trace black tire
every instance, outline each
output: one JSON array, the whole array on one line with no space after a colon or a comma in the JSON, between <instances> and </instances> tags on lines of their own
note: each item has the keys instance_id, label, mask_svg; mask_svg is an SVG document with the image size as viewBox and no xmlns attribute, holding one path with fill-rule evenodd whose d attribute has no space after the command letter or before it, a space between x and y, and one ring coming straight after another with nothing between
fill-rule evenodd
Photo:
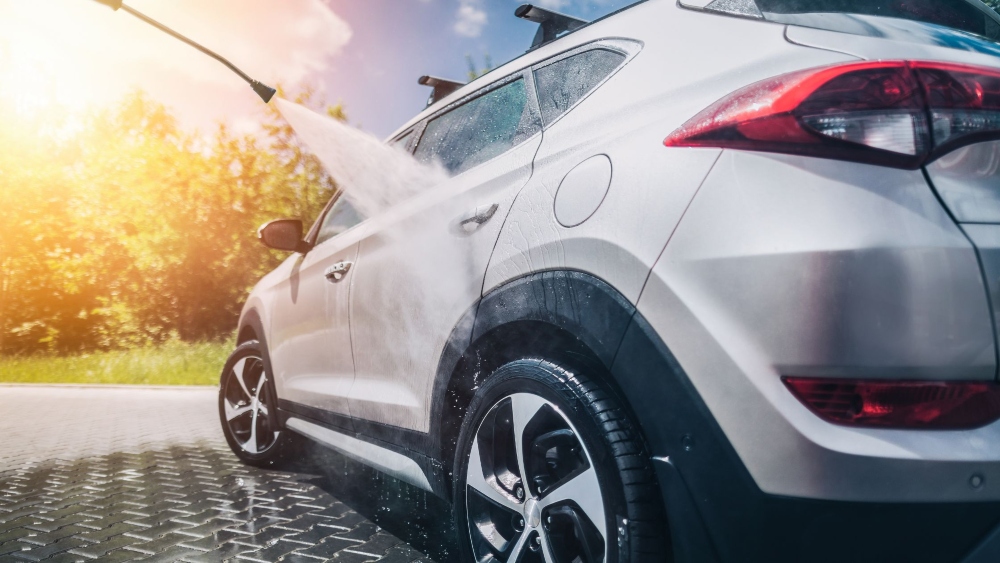
<instances>
[{"instance_id":1,"label":"black tire","mask_svg":"<svg viewBox=\"0 0 1000 563\"><path fill-rule=\"evenodd\" d=\"M227 360L220 377L220 387L218 404L220 420L226 440L233 452L246 464L261 467L277 467L297 458L301 448L301 440L291 432L281 427L277 409L277 397L264 352L258 341L254 340L239 345Z\"/></svg>"},{"instance_id":2,"label":"black tire","mask_svg":"<svg viewBox=\"0 0 1000 563\"><path fill-rule=\"evenodd\" d=\"M460 430L453 475L454 513L463 561L516 561L520 563L543 561L541 549L548 550L552 560L562 563L579 560L585 563L636 563L672 561L672 552L655 473L641 436L616 397L595 380L543 360L528 359L511 362L497 369L475 393ZM481 481L469 470L478 464L484 476ZM531 447L517 448L516 436ZM597 509L597 497L604 508Z\"/></svg>"}]
</instances>

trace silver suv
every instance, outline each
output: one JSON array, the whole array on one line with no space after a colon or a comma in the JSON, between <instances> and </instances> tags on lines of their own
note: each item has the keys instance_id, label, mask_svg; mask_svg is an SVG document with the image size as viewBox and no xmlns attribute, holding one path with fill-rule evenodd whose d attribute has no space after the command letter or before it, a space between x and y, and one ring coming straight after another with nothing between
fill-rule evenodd
<instances>
[{"instance_id":1,"label":"silver suv","mask_svg":"<svg viewBox=\"0 0 1000 563\"><path fill-rule=\"evenodd\" d=\"M591 23L524 5L517 14L541 25L529 52L465 86L425 78L437 90L431 104L387 141L419 161L439 163L448 179L376 217L365 219L346 198L335 197L307 234L298 220L275 221L260 230L265 245L295 252L256 286L242 311L238 347L223 371L219 404L223 427L234 452L248 463L268 465L295 453L296 438L307 437L453 503L464 561L554 562L713 561L997 561L1000 556L1000 409L996 324L1000 296L1000 18L976 0L648 0Z\"/></svg>"}]
</instances>

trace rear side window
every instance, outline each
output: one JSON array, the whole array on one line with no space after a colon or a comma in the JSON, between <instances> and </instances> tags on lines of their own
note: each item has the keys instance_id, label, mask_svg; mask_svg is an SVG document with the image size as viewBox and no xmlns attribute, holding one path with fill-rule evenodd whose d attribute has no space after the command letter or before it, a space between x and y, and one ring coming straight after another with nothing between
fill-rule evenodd
<instances>
[{"instance_id":1,"label":"rear side window","mask_svg":"<svg viewBox=\"0 0 1000 563\"><path fill-rule=\"evenodd\" d=\"M535 70L534 74L542 119L545 126L549 125L592 90L623 63L626 57L624 54L606 49L593 49L560 60Z\"/></svg>"},{"instance_id":2,"label":"rear side window","mask_svg":"<svg viewBox=\"0 0 1000 563\"><path fill-rule=\"evenodd\" d=\"M531 108L524 79L520 78L473 99L429 121L415 151L416 158L424 162L437 161L452 174L458 174L502 154L525 140L540 130L541 126L535 113Z\"/></svg>"}]
</instances>

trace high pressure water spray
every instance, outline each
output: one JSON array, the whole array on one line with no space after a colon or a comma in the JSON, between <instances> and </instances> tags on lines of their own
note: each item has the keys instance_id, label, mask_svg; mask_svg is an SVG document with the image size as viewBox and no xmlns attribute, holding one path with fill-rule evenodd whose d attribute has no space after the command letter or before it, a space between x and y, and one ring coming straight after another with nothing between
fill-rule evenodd
<instances>
[{"instance_id":1,"label":"high pressure water spray","mask_svg":"<svg viewBox=\"0 0 1000 563\"><path fill-rule=\"evenodd\" d=\"M276 90L252 78L245 73L225 58L220 55L132 8L123 4L123 0L94 0L100 3L110 7L116 11L120 9L193 47L220 62L234 72L250 85L254 91L265 103L269 102L276 92Z\"/></svg>"}]
</instances>

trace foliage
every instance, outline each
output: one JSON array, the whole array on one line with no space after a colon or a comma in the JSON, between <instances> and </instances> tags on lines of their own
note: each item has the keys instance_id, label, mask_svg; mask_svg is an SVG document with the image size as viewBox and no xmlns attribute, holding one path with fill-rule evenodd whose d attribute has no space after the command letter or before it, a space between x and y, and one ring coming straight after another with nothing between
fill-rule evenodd
<instances>
[{"instance_id":1,"label":"foliage","mask_svg":"<svg viewBox=\"0 0 1000 563\"><path fill-rule=\"evenodd\" d=\"M493 70L493 64L491 56L488 53L484 55L483 68L479 69L475 60L470 53L466 55L466 59L468 67L468 71L467 75L470 82L484 75Z\"/></svg>"},{"instance_id":2,"label":"foliage","mask_svg":"<svg viewBox=\"0 0 1000 563\"><path fill-rule=\"evenodd\" d=\"M191 385L218 385L221 368L232 349L232 343L228 341L215 343L184 343L177 341L170 341L158 346L105 352L97 352L70 356L40 355L0 358L0 381L22 383L99 384Z\"/></svg>"},{"instance_id":3,"label":"foliage","mask_svg":"<svg viewBox=\"0 0 1000 563\"><path fill-rule=\"evenodd\" d=\"M258 225L278 217L315 218L336 187L314 158L302 151L289 127L272 108L264 117L262 133L237 135L221 125L210 137L182 131L168 111L139 92L114 108L82 117L23 117L11 108L0 107L0 308L0 354L104 350L153 344L176 338L187 341L223 338L233 331L244 296L255 281L285 256L266 249L254 239ZM331 108L331 114L343 117L342 108ZM309 103L308 91L295 101Z\"/></svg>"}]
</instances>

